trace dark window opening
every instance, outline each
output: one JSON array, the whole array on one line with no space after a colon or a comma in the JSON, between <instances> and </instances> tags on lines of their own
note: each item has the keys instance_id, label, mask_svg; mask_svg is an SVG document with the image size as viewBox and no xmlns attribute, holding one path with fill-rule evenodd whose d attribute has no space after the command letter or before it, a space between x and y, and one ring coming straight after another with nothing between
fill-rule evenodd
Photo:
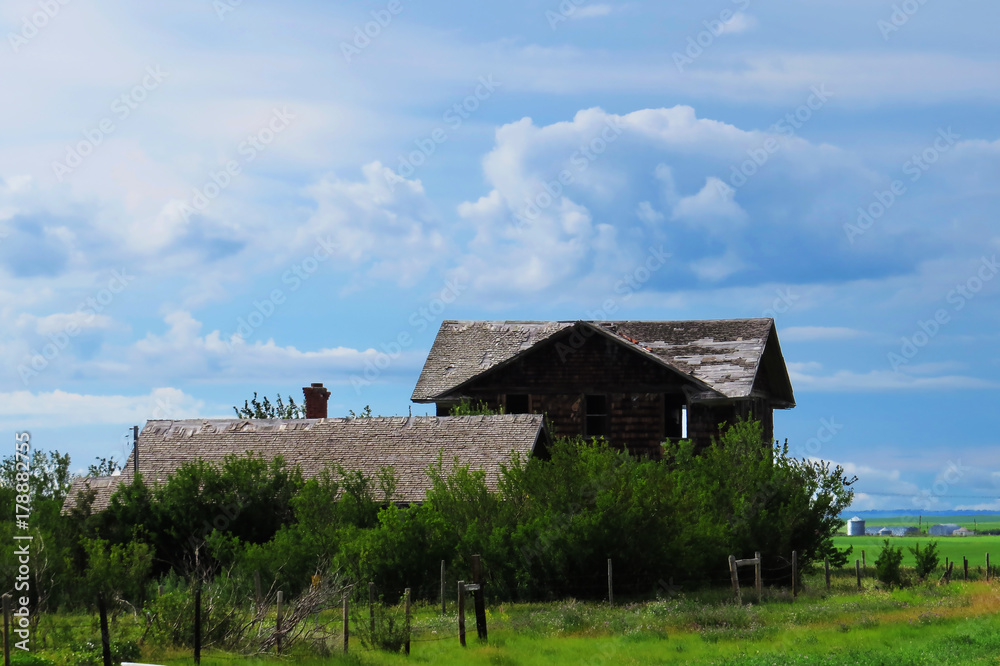
<instances>
[{"instance_id":1,"label":"dark window opening","mask_svg":"<svg viewBox=\"0 0 1000 666\"><path fill-rule=\"evenodd\" d=\"M585 435L588 437L606 437L608 434L608 404L607 396L603 395L588 395L585 397L586 405L586 414Z\"/></svg>"},{"instance_id":2,"label":"dark window opening","mask_svg":"<svg viewBox=\"0 0 1000 666\"><path fill-rule=\"evenodd\" d=\"M678 439L684 437L684 426L685 416L683 403L672 401L668 396L665 401L664 434L665 438Z\"/></svg>"},{"instance_id":3,"label":"dark window opening","mask_svg":"<svg viewBox=\"0 0 1000 666\"><path fill-rule=\"evenodd\" d=\"M530 413L529 404L529 396L526 394L507 394L505 410L507 414L525 414Z\"/></svg>"}]
</instances>

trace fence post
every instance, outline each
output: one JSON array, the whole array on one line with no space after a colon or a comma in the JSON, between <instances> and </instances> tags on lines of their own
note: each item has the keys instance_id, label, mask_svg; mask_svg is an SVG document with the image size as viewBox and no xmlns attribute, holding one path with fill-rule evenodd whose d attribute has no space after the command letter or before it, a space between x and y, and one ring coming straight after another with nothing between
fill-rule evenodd
<instances>
[{"instance_id":1,"label":"fence post","mask_svg":"<svg viewBox=\"0 0 1000 666\"><path fill-rule=\"evenodd\" d=\"M370 640L372 640L374 645L375 629L374 593L374 582L370 580L368 590L370 623Z\"/></svg>"},{"instance_id":2,"label":"fence post","mask_svg":"<svg viewBox=\"0 0 1000 666\"><path fill-rule=\"evenodd\" d=\"M792 550L792 584L793 598L797 596L798 569L797 556L797 551Z\"/></svg>"},{"instance_id":3,"label":"fence post","mask_svg":"<svg viewBox=\"0 0 1000 666\"><path fill-rule=\"evenodd\" d=\"M729 564L731 580L734 596L741 606L742 603L737 570L736 559L734 555L729 555Z\"/></svg>"},{"instance_id":4,"label":"fence post","mask_svg":"<svg viewBox=\"0 0 1000 666\"><path fill-rule=\"evenodd\" d=\"M826 587L827 591L830 591L831 585L831 579L830 572L829 559L824 557L824 563L825 577Z\"/></svg>"},{"instance_id":5,"label":"fence post","mask_svg":"<svg viewBox=\"0 0 1000 666\"><path fill-rule=\"evenodd\" d=\"M861 550L861 559L863 572L865 577L867 577L867 570L865 550Z\"/></svg>"},{"instance_id":6,"label":"fence post","mask_svg":"<svg viewBox=\"0 0 1000 666\"><path fill-rule=\"evenodd\" d=\"M460 643L462 647L466 646L465 608L465 595L464 580L459 580L457 585L458 589L457 607Z\"/></svg>"},{"instance_id":7,"label":"fence post","mask_svg":"<svg viewBox=\"0 0 1000 666\"><path fill-rule=\"evenodd\" d=\"M9 637L10 639L10 602L11 596L8 592L2 595L3 621L3 648L4 666L10 666Z\"/></svg>"},{"instance_id":8,"label":"fence post","mask_svg":"<svg viewBox=\"0 0 1000 666\"><path fill-rule=\"evenodd\" d=\"M609 605L614 606L613 589L613 582L612 559L608 557L607 564L608 592Z\"/></svg>"},{"instance_id":9,"label":"fence post","mask_svg":"<svg viewBox=\"0 0 1000 666\"><path fill-rule=\"evenodd\" d=\"M195 590L194 625L194 664L200 664L201 654L201 586L199 582Z\"/></svg>"},{"instance_id":10,"label":"fence post","mask_svg":"<svg viewBox=\"0 0 1000 666\"><path fill-rule=\"evenodd\" d=\"M411 590L408 586L404 591L405 599L405 623L406 639L404 647L406 656L410 654L410 640L411 618Z\"/></svg>"},{"instance_id":11,"label":"fence post","mask_svg":"<svg viewBox=\"0 0 1000 666\"><path fill-rule=\"evenodd\" d=\"M861 565L860 560L856 559L856 568L857 588L860 590L862 586L861 581Z\"/></svg>"},{"instance_id":12,"label":"fence post","mask_svg":"<svg viewBox=\"0 0 1000 666\"><path fill-rule=\"evenodd\" d=\"M343 645L344 653L348 654L349 638L349 595L345 592L343 600Z\"/></svg>"},{"instance_id":13,"label":"fence post","mask_svg":"<svg viewBox=\"0 0 1000 666\"><path fill-rule=\"evenodd\" d=\"M282 627L283 599L283 592L278 590L277 595L276 630L276 651L280 656L281 650Z\"/></svg>"},{"instance_id":14,"label":"fence post","mask_svg":"<svg viewBox=\"0 0 1000 666\"><path fill-rule=\"evenodd\" d=\"M991 578L990 563L989 554L987 551L986 556L986 581L989 582Z\"/></svg>"},{"instance_id":15,"label":"fence post","mask_svg":"<svg viewBox=\"0 0 1000 666\"><path fill-rule=\"evenodd\" d=\"M760 552L755 552L756 565L755 566L755 585L759 605L762 601L762 561Z\"/></svg>"},{"instance_id":16,"label":"fence post","mask_svg":"<svg viewBox=\"0 0 1000 666\"><path fill-rule=\"evenodd\" d=\"M254 570L254 578L255 600L258 607L262 601L260 574L259 570Z\"/></svg>"},{"instance_id":17,"label":"fence post","mask_svg":"<svg viewBox=\"0 0 1000 666\"><path fill-rule=\"evenodd\" d=\"M968 562L967 558L963 556L963 579L964 581L968 581Z\"/></svg>"},{"instance_id":18,"label":"fence post","mask_svg":"<svg viewBox=\"0 0 1000 666\"><path fill-rule=\"evenodd\" d=\"M110 648L110 638L107 617L107 611L103 593L98 594L98 604L100 620L100 625L102 641L102 646L103 662L104 666L112 666L112 662Z\"/></svg>"},{"instance_id":19,"label":"fence post","mask_svg":"<svg viewBox=\"0 0 1000 666\"><path fill-rule=\"evenodd\" d=\"M478 586L474 591L474 601L476 620L478 638L482 641L487 641L487 630L485 608L484 583L484 579L481 562L481 558L478 554L472 556L472 568L474 583Z\"/></svg>"},{"instance_id":20,"label":"fence post","mask_svg":"<svg viewBox=\"0 0 1000 666\"><path fill-rule=\"evenodd\" d=\"M441 575L440 586L441 608L442 615L446 615L446 567L445 560L441 560Z\"/></svg>"}]
</instances>

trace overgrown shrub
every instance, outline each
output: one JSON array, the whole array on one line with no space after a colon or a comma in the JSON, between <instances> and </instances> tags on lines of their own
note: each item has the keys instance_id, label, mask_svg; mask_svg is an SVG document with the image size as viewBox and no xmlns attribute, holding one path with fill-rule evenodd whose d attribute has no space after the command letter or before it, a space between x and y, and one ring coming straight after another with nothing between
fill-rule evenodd
<instances>
[{"instance_id":1,"label":"overgrown shrub","mask_svg":"<svg viewBox=\"0 0 1000 666\"><path fill-rule=\"evenodd\" d=\"M893 546L887 538L879 555L875 561L875 569L878 580L888 585L898 586L902 584L902 574L901 565L903 558L902 548L899 546Z\"/></svg>"},{"instance_id":2,"label":"overgrown shrub","mask_svg":"<svg viewBox=\"0 0 1000 666\"><path fill-rule=\"evenodd\" d=\"M367 611L367 605L356 604L352 616L355 627L355 632L365 648L382 650L395 653L400 651L405 643L409 638L409 628L406 624L403 610L397 605L387 606L380 597L371 609L375 620Z\"/></svg>"}]
</instances>

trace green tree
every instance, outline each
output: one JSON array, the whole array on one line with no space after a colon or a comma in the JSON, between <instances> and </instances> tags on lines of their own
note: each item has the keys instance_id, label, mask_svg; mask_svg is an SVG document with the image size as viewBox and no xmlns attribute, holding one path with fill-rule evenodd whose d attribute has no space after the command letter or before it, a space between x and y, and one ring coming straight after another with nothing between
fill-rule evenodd
<instances>
[{"instance_id":1,"label":"green tree","mask_svg":"<svg viewBox=\"0 0 1000 666\"><path fill-rule=\"evenodd\" d=\"M875 562L876 578L887 585L898 586L902 584L902 567L903 553L901 547L892 545L889 539L884 539L883 547Z\"/></svg>"},{"instance_id":2,"label":"green tree","mask_svg":"<svg viewBox=\"0 0 1000 666\"><path fill-rule=\"evenodd\" d=\"M938 542L929 542L922 552L918 541L915 546L909 547L910 552L914 555L916 563L915 569L917 574L920 579L924 579L938 567L940 560L939 554L937 550Z\"/></svg>"}]
</instances>

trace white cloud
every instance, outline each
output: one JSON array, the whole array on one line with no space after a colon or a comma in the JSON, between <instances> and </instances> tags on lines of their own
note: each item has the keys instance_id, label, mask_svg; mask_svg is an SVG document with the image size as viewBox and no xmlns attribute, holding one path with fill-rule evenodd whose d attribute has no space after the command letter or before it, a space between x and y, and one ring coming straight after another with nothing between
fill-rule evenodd
<instances>
[{"instance_id":1,"label":"white cloud","mask_svg":"<svg viewBox=\"0 0 1000 666\"><path fill-rule=\"evenodd\" d=\"M579 7L570 14L570 18L577 19L601 17L609 15L615 11L615 7L609 4L590 4Z\"/></svg>"},{"instance_id":2,"label":"white cloud","mask_svg":"<svg viewBox=\"0 0 1000 666\"><path fill-rule=\"evenodd\" d=\"M793 367L796 364L789 364L789 374L795 388L802 391L834 392L870 391L875 392L896 391L974 389L1000 389L1000 383L980 378L960 375L946 375L926 377L915 377L886 370L872 370L866 373L860 373L848 370L841 370L829 375L814 375Z\"/></svg>"},{"instance_id":3,"label":"white cloud","mask_svg":"<svg viewBox=\"0 0 1000 666\"><path fill-rule=\"evenodd\" d=\"M874 467L849 461L845 462L829 461L834 465L841 465L848 477L857 476L858 480L852 487L855 492L854 499L851 505L851 510L891 509L910 506L912 501L921 497L921 489L917 484L904 480L899 469Z\"/></svg>"},{"instance_id":4,"label":"white cloud","mask_svg":"<svg viewBox=\"0 0 1000 666\"><path fill-rule=\"evenodd\" d=\"M756 18L743 12L737 12L727 21L722 24L722 34L737 34L748 31L756 27L758 23Z\"/></svg>"},{"instance_id":5,"label":"white cloud","mask_svg":"<svg viewBox=\"0 0 1000 666\"><path fill-rule=\"evenodd\" d=\"M424 357L422 353L403 349L384 365L382 357L387 355L373 348L361 350L342 346L303 351L291 345L279 346L273 339L259 340L259 332L249 328L249 321L257 322L257 318L247 317L233 324L231 333L215 330L202 335L203 324L186 311L174 311L163 318L168 327L163 334L150 333L130 347L109 355L126 361L119 365L108 365L101 361L81 363L80 369L86 373L87 369L111 376L118 373L139 374L148 380L177 381L204 377L208 368L213 381L273 381L275 377L288 377L296 381L347 382L348 373L362 373L378 361L378 376L410 372L420 367Z\"/></svg>"},{"instance_id":6,"label":"white cloud","mask_svg":"<svg viewBox=\"0 0 1000 666\"><path fill-rule=\"evenodd\" d=\"M30 327L40 335L55 334L72 330L83 331L92 329L101 330L108 330L112 325L113 321L110 316L81 311L69 313L56 313L40 317L29 314L22 314L18 320L18 325Z\"/></svg>"},{"instance_id":7,"label":"white cloud","mask_svg":"<svg viewBox=\"0 0 1000 666\"><path fill-rule=\"evenodd\" d=\"M58 390L47 392L14 391L0 394L0 419L8 428L27 428L39 426L50 426L54 423L82 425L100 424L141 423L148 419L165 418L175 419L200 417L204 403L176 388L164 387L154 389L145 395L93 395L74 393Z\"/></svg>"},{"instance_id":8,"label":"white cloud","mask_svg":"<svg viewBox=\"0 0 1000 666\"><path fill-rule=\"evenodd\" d=\"M440 222L419 180L403 179L377 161L363 166L363 181L346 181L330 175L308 189L308 194L316 200L317 210L294 236L293 246L311 248L317 238L328 238L339 268L360 271L365 278L395 282L403 286L411 286L448 252L449 244Z\"/></svg>"},{"instance_id":9,"label":"white cloud","mask_svg":"<svg viewBox=\"0 0 1000 666\"><path fill-rule=\"evenodd\" d=\"M723 181L716 177L711 176L706 179L704 187L696 194L680 199L673 211L673 218L704 224L711 224L710 220L717 219L738 222L746 221L746 213L735 201L733 197L728 194L731 190Z\"/></svg>"},{"instance_id":10,"label":"white cloud","mask_svg":"<svg viewBox=\"0 0 1000 666\"><path fill-rule=\"evenodd\" d=\"M853 339L865 336L866 332L855 329L844 327L798 326L781 329L781 339L787 341L820 341Z\"/></svg>"}]
</instances>

